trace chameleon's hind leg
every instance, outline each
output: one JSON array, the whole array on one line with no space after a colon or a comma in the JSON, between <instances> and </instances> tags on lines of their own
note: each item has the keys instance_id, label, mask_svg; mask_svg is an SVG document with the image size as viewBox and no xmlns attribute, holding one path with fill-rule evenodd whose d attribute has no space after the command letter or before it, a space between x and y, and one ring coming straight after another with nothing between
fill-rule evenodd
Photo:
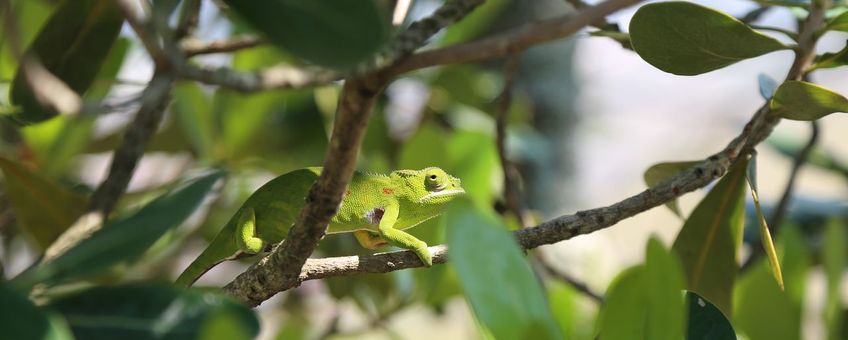
<instances>
[{"instance_id":1,"label":"chameleon's hind leg","mask_svg":"<svg viewBox=\"0 0 848 340\"><path fill-rule=\"evenodd\" d=\"M265 242L256 235L256 222L254 210L252 208L248 208L241 211L237 221L236 241L239 249L246 253L253 254L261 252L265 247Z\"/></svg>"},{"instance_id":2,"label":"chameleon's hind leg","mask_svg":"<svg viewBox=\"0 0 848 340\"><path fill-rule=\"evenodd\" d=\"M354 232L354 235L361 246L367 249L376 249L388 245L388 241L382 238L378 232L367 230L358 230Z\"/></svg>"},{"instance_id":3,"label":"chameleon's hind leg","mask_svg":"<svg viewBox=\"0 0 848 340\"><path fill-rule=\"evenodd\" d=\"M392 204L385 207L384 213L379 223L379 232L381 237L386 240L392 245L411 250L416 253L424 265L428 267L432 266L432 255L429 251L426 243L403 231L393 227L396 222L399 214L399 206L396 204Z\"/></svg>"}]
</instances>

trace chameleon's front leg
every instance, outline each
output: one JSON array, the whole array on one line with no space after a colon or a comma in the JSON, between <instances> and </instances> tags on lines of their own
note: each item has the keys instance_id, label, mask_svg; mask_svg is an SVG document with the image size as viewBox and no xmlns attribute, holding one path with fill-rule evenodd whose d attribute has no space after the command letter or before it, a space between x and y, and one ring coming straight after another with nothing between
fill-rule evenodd
<instances>
[{"instance_id":1,"label":"chameleon's front leg","mask_svg":"<svg viewBox=\"0 0 848 340\"><path fill-rule=\"evenodd\" d=\"M397 220L399 213L399 207L396 202L384 208L384 213L379 223L378 229L380 236L391 244L395 246L411 250L415 252L427 268L432 266L432 256L429 251L426 243L403 231L394 228L394 225Z\"/></svg>"},{"instance_id":2,"label":"chameleon's front leg","mask_svg":"<svg viewBox=\"0 0 848 340\"><path fill-rule=\"evenodd\" d=\"M256 223L255 214L253 208L248 208L242 210L237 221L236 241L239 249L246 253L255 254L261 252L265 247L265 243L263 240L256 236Z\"/></svg>"}]
</instances>

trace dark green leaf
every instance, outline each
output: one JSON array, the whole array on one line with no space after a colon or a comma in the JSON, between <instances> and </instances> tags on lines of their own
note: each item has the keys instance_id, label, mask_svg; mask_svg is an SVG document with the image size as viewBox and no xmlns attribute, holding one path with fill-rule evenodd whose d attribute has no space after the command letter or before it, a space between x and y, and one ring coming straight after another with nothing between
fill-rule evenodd
<instances>
[{"instance_id":1,"label":"dark green leaf","mask_svg":"<svg viewBox=\"0 0 848 340\"><path fill-rule=\"evenodd\" d=\"M739 61L759 56L771 52L788 48L775 39L755 31L728 14L706 7L688 2L673 1L648 4L639 8L633 17L630 26L630 34L633 48L645 61L663 71L680 75L695 75L722 68Z\"/></svg>"},{"instance_id":2,"label":"dark green leaf","mask_svg":"<svg viewBox=\"0 0 848 340\"><path fill-rule=\"evenodd\" d=\"M648 168L643 175L645 183L648 187L652 187L669 178L697 164L700 161L687 161L685 162L667 162L655 164ZM680 210L678 200L675 199L666 203L665 206L671 210L676 215L682 218L683 216Z\"/></svg>"},{"instance_id":3,"label":"dark green leaf","mask_svg":"<svg viewBox=\"0 0 848 340\"><path fill-rule=\"evenodd\" d=\"M216 292L197 289L186 290L164 285L131 284L111 287L98 287L52 301L48 307L63 314L77 339L211 339L202 335L208 335L210 331L219 331L217 339L250 339L257 335L259 327L255 314L244 305Z\"/></svg>"},{"instance_id":4,"label":"dark green leaf","mask_svg":"<svg viewBox=\"0 0 848 340\"><path fill-rule=\"evenodd\" d=\"M375 0L355 1L322 0L310 1L290 0L248 1L226 0L228 4L255 28L265 34L269 40L287 51L308 61L333 68L347 69L366 59L375 53L383 44L388 36L387 18Z\"/></svg>"},{"instance_id":5,"label":"dark green leaf","mask_svg":"<svg viewBox=\"0 0 848 340\"><path fill-rule=\"evenodd\" d=\"M463 199L455 204L447 213L448 229L448 241L451 251L451 264L456 271L468 299L478 319L499 339L561 339L560 332L551 314L540 285L512 236L506 231L506 227L497 218L482 213L472 206L467 200ZM491 256L491 249L497 249L498 256Z\"/></svg>"},{"instance_id":6,"label":"dark green leaf","mask_svg":"<svg viewBox=\"0 0 848 340\"><path fill-rule=\"evenodd\" d=\"M35 306L27 297L16 292L6 285L0 282L0 326L0 330L4 339L61 340L59 339L72 339L71 333L61 319Z\"/></svg>"},{"instance_id":7,"label":"dark green leaf","mask_svg":"<svg viewBox=\"0 0 848 340\"><path fill-rule=\"evenodd\" d=\"M124 19L111 0L66 0L59 6L39 33L27 52L38 58L49 71L68 85L71 89L79 94L84 94L91 85L106 59L112 45L119 33ZM39 122L50 118L59 113L41 106L26 81L19 67L11 87L10 96L13 104L21 106L23 111L14 118L25 123Z\"/></svg>"},{"instance_id":8,"label":"dark green leaf","mask_svg":"<svg viewBox=\"0 0 848 340\"><path fill-rule=\"evenodd\" d=\"M172 108L189 138L192 143L195 150L201 155L206 157L215 156L211 152L215 150L217 132L211 104L211 100L196 83L191 82L182 82L177 84L174 89L174 99L172 103Z\"/></svg>"},{"instance_id":9,"label":"dark green leaf","mask_svg":"<svg viewBox=\"0 0 848 340\"><path fill-rule=\"evenodd\" d=\"M826 30L834 30L839 31L848 32L848 11L847 11L829 20L826 27Z\"/></svg>"},{"instance_id":10,"label":"dark green leaf","mask_svg":"<svg viewBox=\"0 0 848 340\"><path fill-rule=\"evenodd\" d=\"M102 229L55 259L32 268L18 276L14 281L20 287L30 287L36 283L50 284L84 276L107 268L117 263L138 257L145 251L168 230L180 224L195 210L212 186L222 176L218 171L187 182L169 191L128 217L109 223Z\"/></svg>"},{"instance_id":11,"label":"dark green leaf","mask_svg":"<svg viewBox=\"0 0 848 340\"><path fill-rule=\"evenodd\" d=\"M824 317L826 322L829 335L828 339L844 339L844 334L839 334L842 330L842 315L843 305L841 301L841 284L846 265L846 258L848 258L848 245L846 245L846 226L839 221L834 219L827 224L823 237L824 241L823 252L823 264L827 281L827 296Z\"/></svg>"},{"instance_id":12,"label":"dark green leaf","mask_svg":"<svg viewBox=\"0 0 848 340\"><path fill-rule=\"evenodd\" d=\"M731 315L731 293L737 270L737 252L741 244L741 235L744 219L745 178L747 162L736 163L728 172L698 205L684 224L672 248L679 254L688 277L688 289L708 299L727 315Z\"/></svg>"},{"instance_id":13,"label":"dark green leaf","mask_svg":"<svg viewBox=\"0 0 848 340\"><path fill-rule=\"evenodd\" d=\"M783 277L778 258L771 235L771 234L760 204L756 178L757 168L756 166L757 162L756 151L749 161L747 172L747 179L755 207L759 227L759 231L761 238L761 242L776 281L783 291L784 285Z\"/></svg>"},{"instance_id":14,"label":"dark green leaf","mask_svg":"<svg viewBox=\"0 0 848 340\"><path fill-rule=\"evenodd\" d=\"M88 203L86 198L54 183L27 169L21 165L0 157L0 167L3 171L5 190L22 231L33 244L39 249L45 249L80 216L84 213Z\"/></svg>"},{"instance_id":15,"label":"dark green leaf","mask_svg":"<svg viewBox=\"0 0 848 340\"><path fill-rule=\"evenodd\" d=\"M108 94L113 84L117 78L118 73L122 67L131 43L128 38L118 38L112 46L101 68L96 77L95 82L89 89L85 97L96 100L100 100Z\"/></svg>"},{"instance_id":16,"label":"dark green leaf","mask_svg":"<svg viewBox=\"0 0 848 340\"><path fill-rule=\"evenodd\" d=\"M687 291L686 298L688 309L688 319L687 340L733 340L737 339L735 332L732 326L728 320L712 303L692 292Z\"/></svg>"},{"instance_id":17,"label":"dark green leaf","mask_svg":"<svg viewBox=\"0 0 848 340\"><path fill-rule=\"evenodd\" d=\"M781 340L800 339L800 313L795 309L786 293L782 291L775 281L766 263L761 261L753 267L745 276L741 277L734 290L734 310L733 322L738 332L746 334L749 339L762 339Z\"/></svg>"},{"instance_id":18,"label":"dark green leaf","mask_svg":"<svg viewBox=\"0 0 848 340\"><path fill-rule=\"evenodd\" d=\"M491 26L511 3L510 1L502 0L489 0L474 9L471 13L455 24L448 26L439 44L446 46L459 43L473 39L487 32Z\"/></svg>"},{"instance_id":19,"label":"dark green leaf","mask_svg":"<svg viewBox=\"0 0 848 340\"><path fill-rule=\"evenodd\" d=\"M839 51L834 53L824 53L816 57L814 62L810 69L811 70L819 69L824 68L831 68L840 67L848 64L848 46Z\"/></svg>"},{"instance_id":20,"label":"dark green leaf","mask_svg":"<svg viewBox=\"0 0 848 340\"><path fill-rule=\"evenodd\" d=\"M848 112L848 99L837 93L824 87L811 83L800 81L787 81L780 86L775 93L770 103L771 108L778 111L780 116L787 119L809 121L815 120L835 112Z\"/></svg>"}]
</instances>

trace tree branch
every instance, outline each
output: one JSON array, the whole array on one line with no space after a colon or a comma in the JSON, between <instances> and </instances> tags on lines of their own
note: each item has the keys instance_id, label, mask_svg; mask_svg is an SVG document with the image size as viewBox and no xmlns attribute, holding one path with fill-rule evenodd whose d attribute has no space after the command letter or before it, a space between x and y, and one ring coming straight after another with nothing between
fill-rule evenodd
<instances>
[{"instance_id":1,"label":"tree branch","mask_svg":"<svg viewBox=\"0 0 848 340\"><path fill-rule=\"evenodd\" d=\"M264 43L263 39L257 36L251 35L243 35L241 36L234 36L210 42L204 42L198 39L186 39L181 42L181 49L186 57L190 57L205 54L221 53L232 52L253 47L258 46Z\"/></svg>"}]
</instances>

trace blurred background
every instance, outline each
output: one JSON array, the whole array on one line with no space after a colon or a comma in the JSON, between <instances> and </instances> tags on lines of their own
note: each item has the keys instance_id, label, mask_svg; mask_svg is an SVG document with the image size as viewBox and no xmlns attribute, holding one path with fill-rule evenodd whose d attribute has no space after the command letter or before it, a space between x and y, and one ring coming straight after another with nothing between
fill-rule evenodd
<instances>
[{"instance_id":1,"label":"blurred background","mask_svg":"<svg viewBox=\"0 0 848 340\"><path fill-rule=\"evenodd\" d=\"M520 200L536 222L613 203L644 190L643 172L658 162L702 159L723 148L740 130L764 100L759 94L758 76L782 81L793 59L790 51L775 52L696 77L675 76L655 69L617 41L584 33L532 49L521 55L508 111L507 156L521 170ZM165 120L137 170L119 210L130 211L192 172L209 167L223 167L229 175L186 224L158 242L139 262L119 275L123 279L173 279L202 249L250 193L272 177L297 168L321 165L341 85L337 84L310 89L245 94L190 82L179 82ZM440 166L462 179L473 201L503 212L503 175L494 141L498 98L504 87L503 60L486 63L437 67L408 74L391 83L376 105L357 168L381 174L395 169ZM464 339L477 337L477 327L450 266L306 282L299 288L279 295L259 306L263 339L311 337L391 339ZM137 98L152 74L153 63L126 24L108 60L118 66L112 75L102 74L86 98L112 104L114 113L74 117L62 116L20 129L4 124L1 153L38 173L80 193L90 193L106 176L111 154L138 105ZM625 268L643 262L646 241L655 234L670 247L683 221L664 207L658 207L604 230L533 251L557 271L587 285L589 291L602 295L613 278ZM826 222L848 217L848 114L835 114L822 119L813 163L802 166L786 222L802 232L816 264ZM530 21L559 16L574 10L567 0L520 1L490 0L470 17L436 36L430 46L448 45L500 32ZM758 147L760 195L767 212L782 196L795 152L805 144L811 132L809 123L782 121L769 140ZM39 252L19 232L6 195L0 197L0 226L5 277L11 277L33 263ZM543 280L553 301L583 320L567 333L578 338L591 337L597 302L554 276ZM823 268L813 265L808 272L803 311L802 333L806 339L823 339L826 327L822 311L830 298ZM296 60L282 51L266 45L231 53L194 57L195 62L251 70ZM196 36L207 42L250 30L209 2L204 4ZM13 1L24 42L32 39L57 2L49 0ZM366 254L349 234L325 237L314 257ZM203 277L197 285L221 287L246 268L248 261L223 263ZM797 17L790 9L776 8L767 11L754 23L794 30ZM848 71L838 68L813 73L814 80L841 93L848 93ZM446 224L438 218L410 231L430 245L445 243ZM759 6L754 1L697 1L740 17ZM7 47L0 51L0 92L6 93L15 69ZM848 34L828 32L819 45L819 52L835 52L843 47ZM430 14L442 1L416 0L405 23ZM701 189L679 200L685 217L706 193ZM625 31L635 7L607 18ZM839 299L848 301L848 280L842 279ZM514 229L520 227L516 218L507 216ZM756 231L745 240L757 240Z\"/></svg>"}]
</instances>

